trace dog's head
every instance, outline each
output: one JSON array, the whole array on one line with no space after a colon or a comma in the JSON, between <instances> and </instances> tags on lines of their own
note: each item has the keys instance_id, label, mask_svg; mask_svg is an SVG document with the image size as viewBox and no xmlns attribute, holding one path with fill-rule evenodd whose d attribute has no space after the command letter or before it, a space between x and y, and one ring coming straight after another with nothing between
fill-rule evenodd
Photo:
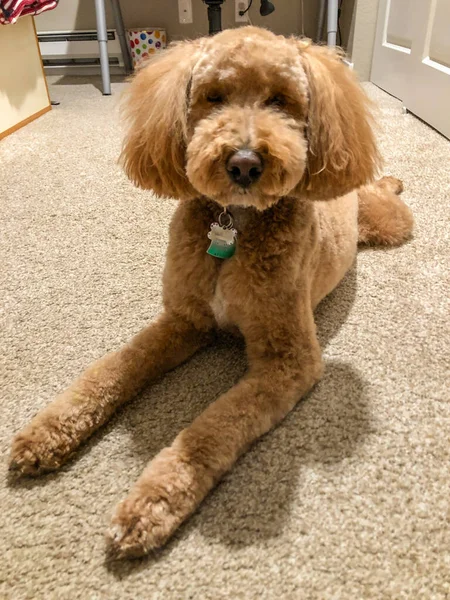
<instances>
[{"instance_id":1,"label":"dog's head","mask_svg":"<svg viewBox=\"0 0 450 600\"><path fill-rule=\"evenodd\" d=\"M344 194L372 179L379 159L371 127L367 99L351 71L342 61L340 53L325 47L313 46L308 40L288 39L254 27L247 27L235 30L227 30L214 37L174 45L137 73L128 91L125 109L129 127L123 147L122 161L129 178L142 188L155 190L156 194L184 199L204 195L225 206L231 204L252 205L263 210L285 195L307 197L313 199L328 199Z\"/></svg>"}]
</instances>

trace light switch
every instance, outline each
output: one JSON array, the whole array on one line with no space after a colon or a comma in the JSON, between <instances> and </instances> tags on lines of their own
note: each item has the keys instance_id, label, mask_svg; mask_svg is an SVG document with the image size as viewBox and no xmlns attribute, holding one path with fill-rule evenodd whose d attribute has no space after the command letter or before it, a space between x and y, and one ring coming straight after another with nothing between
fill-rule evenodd
<instances>
[{"instance_id":1,"label":"light switch","mask_svg":"<svg viewBox=\"0 0 450 600\"><path fill-rule=\"evenodd\" d=\"M193 22L192 5L192 0L178 0L179 16L179 22L182 24L188 24Z\"/></svg>"}]
</instances>

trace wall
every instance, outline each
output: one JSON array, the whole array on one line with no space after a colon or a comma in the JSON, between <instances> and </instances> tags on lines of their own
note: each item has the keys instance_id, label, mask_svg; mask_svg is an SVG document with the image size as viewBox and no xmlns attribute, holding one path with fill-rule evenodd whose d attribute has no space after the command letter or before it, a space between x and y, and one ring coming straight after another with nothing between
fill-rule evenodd
<instances>
[{"instance_id":1,"label":"wall","mask_svg":"<svg viewBox=\"0 0 450 600\"><path fill-rule=\"evenodd\" d=\"M143 27L166 27L170 39L193 38L208 34L207 6L200 0L192 0L194 23L186 25L179 24L177 0L150 0L146 3L139 0L122 0L121 5L126 28ZM36 18L36 24L39 31L95 29L96 25L94 4L93 0L62 0L56 9L45 13ZM259 0L254 0L250 13L254 24L267 27L277 33L287 35L301 32L301 2L296 0L273 0L276 10L271 15L264 17L259 16ZM304 23L305 34L309 36L315 36L318 10L318 2L314 0L304 0ZM234 0L226 0L222 8L222 20L223 28L238 26L234 21ZM107 22L108 27L113 28L114 24L110 8L110 3L106 0Z\"/></svg>"},{"instance_id":2,"label":"wall","mask_svg":"<svg viewBox=\"0 0 450 600\"><path fill-rule=\"evenodd\" d=\"M207 34L208 28L206 5L200 0L192 0L193 4L194 24L180 25L178 17L178 0L150 0L146 3L139 0L122 0L121 4L126 28L158 26L166 28L171 39L192 38ZM62 0L56 9L42 14L36 18L37 31L95 29L96 25L94 4L93 0ZM272 0L277 10L268 17L259 16L259 0L254 0L250 13L254 24L266 27L277 33L286 35L302 33L301 0ZM314 39L316 35L319 6L319 0L303 0L304 8L304 34ZM347 42L350 30L355 0L342 0L341 28L344 44ZM222 9L223 28L238 26L234 21L234 0L226 0ZM110 28L114 27L109 1L106 0L107 23Z\"/></svg>"},{"instance_id":3,"label":"wall","mask_svg":"<svg viewBox=\"0 0 450 600\"><path fill-rule=\"evenodd\" d=\"M193 38L208 34L207 6L200 0L192 0L194 23L182 26L179 21L177 0L150 0L146 2L139 0L122 0L121 5L126 28L153 27L166 27L169 40ZM250 13L253 24L269 28L276 33L287 35L304 33L308 37L315 39L318 26L319 0L303 0L303 27L302 23L302 0L272 0L275 6L275 12L266 17L259 16L259 0L254 0ZM36 25L39 32L45 31L95 29L96 25L94 2L90 0L62 0L56 9L39 15L36 19ZM354 7L357 0L340 0L342 9L340 22L343 47L347 46L354 22ZM222 22L223 28L239 26L234 20L234 0L226 0L222 7ZM109 1L105 0L108 28L115 28ZM358 4L377 4L378 0L358 0ZM326 40L326 16L323 39Z\"/></svg>"}]
</instances>

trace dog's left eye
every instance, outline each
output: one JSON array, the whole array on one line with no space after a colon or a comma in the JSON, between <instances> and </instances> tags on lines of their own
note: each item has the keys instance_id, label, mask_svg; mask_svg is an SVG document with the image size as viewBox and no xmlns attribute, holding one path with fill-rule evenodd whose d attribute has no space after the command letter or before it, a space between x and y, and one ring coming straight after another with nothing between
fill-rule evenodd
<instances>
[{"instance_id":1,"label":"dog's left eye","mask_svg":"<svg viewBox=\"0 0 450 600\"><path fill-rule=\"evenodd\" d=\"M208 95L207 98L206 98L209 103L219 103L223 102L223 98L221 95L217 94L210 94L212 95Z\"/></svg>"},{"instance_id":2,"label":"dog's left eye","mask_svg":"<svg viewBox=\"0 0 450 600\"><path fill-rule=\"evenodd\" d=\"M283 95L279 94L271 97L266 101L266 105L282 107L286 105L286 99Z\"/></svg>"}]
</instances>

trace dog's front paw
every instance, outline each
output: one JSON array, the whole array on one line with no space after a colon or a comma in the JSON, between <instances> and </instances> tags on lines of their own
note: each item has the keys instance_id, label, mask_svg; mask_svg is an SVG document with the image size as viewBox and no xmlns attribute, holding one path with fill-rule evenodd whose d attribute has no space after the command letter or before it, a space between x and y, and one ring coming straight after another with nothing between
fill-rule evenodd
<instances>
[{"instance_id":1,"label":"dog's front paw","mask_svg":"<svg viewBox=\"0 0 450 600\"><path fill-rule=\"evenodd\" d=\"M179 459L171 449L165 449L149 465L127 498L119 504L113 517L111 526L107 534L107 552L112 559L133 558L142 556L162 546L182 522L192 513L203 498L211 482L205 475L201 479L199 471L195 466Z\"/></svg>"},{"instance_id":2,"label":"dog's front paw","mask_svg":"<svg viewBox=\"0 0 450 600\"><path fill-rule=\"evenodd\" d=\"M182 520L177 516L181 507L171 506L176 504L172 498L162 498L159 494L155 493L141 498L137 497L129 497L119 505L113 518L111 526L107 534L107 550L110 557L115 559L139 557L163 545Z\"/></svg>"},{"instance_id":3,"label":"dog's front paw","mask_svg":"<svg viewBox=\"0 0 450 600\"><path fill-rule=\"evenodd\" d=\"M9 471L17 476L24 475L35 476L45 472L54 470L60 467L64 461L64 457L67 452L64 452L64 438L55 427L47 426L44 422L38 425L30 424L25 429L18 433L13 440L10 455Z\"/></svg>"}]
</instances>

